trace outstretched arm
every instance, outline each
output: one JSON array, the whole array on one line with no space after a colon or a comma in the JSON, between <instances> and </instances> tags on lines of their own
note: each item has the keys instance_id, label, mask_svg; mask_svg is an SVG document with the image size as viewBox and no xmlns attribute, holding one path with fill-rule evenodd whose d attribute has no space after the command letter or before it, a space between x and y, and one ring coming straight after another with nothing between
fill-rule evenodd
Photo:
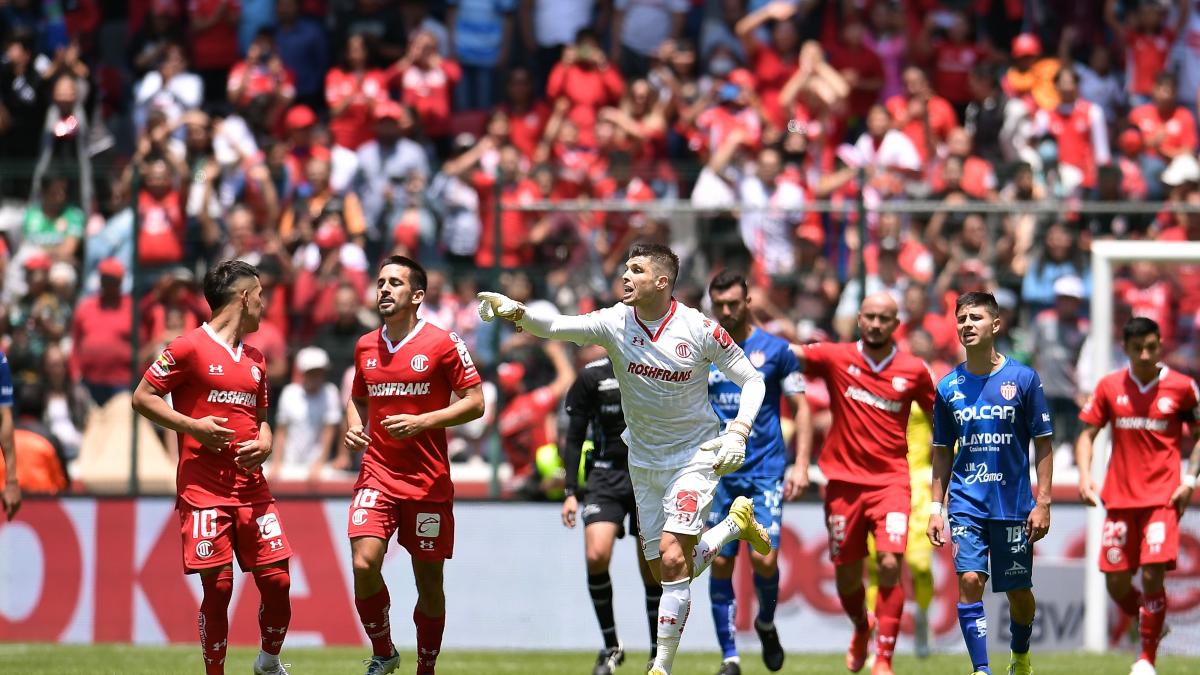
<instances>
[{"instance_id":1,"label":"outstretched arm","mask_svg":"<svg viewBox=\"0 0 1200 675\"><path fill-rule=\"evenodd\" d=\"M541 303L530 308L499 293L482 292L477 295L481 301L478 312L483 320L490 321L497 317L513 322L519 329L524 330L537 337L561 340L568 340L579 345L596 344L602 341L604 334L603 310L583 315L562 315L547 305Z\"/></svg>"}]
</instances>

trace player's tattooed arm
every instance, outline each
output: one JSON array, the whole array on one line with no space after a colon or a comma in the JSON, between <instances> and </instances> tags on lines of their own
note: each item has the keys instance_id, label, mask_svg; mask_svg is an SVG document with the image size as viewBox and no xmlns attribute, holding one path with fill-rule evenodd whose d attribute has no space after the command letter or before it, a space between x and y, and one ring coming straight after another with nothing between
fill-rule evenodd
<instances>
[{"instance_id":1,"label":"player's tattooed arm","mask_svg":"<svg viewBox=\"0 0 1200 675\"><path fill-rule=\"evenodd\" d=\"M344 444L350 451L360 452L366 449L369 443L369 437L366 432L363 421L367 416L367 399L363 397L351 397L347 404L346 415L347 430L344 439Z\"/></svg>"},{"instance_id":2,"label":"player's tattooed arm","mask_svg":"<svg viewBox=\"0 0 1200 675\"><path fill-rule=\"evenodd\" d=\"M258 468L270 457L272 450L272 431L267 421L265 408L258 408L258 433L256 438L243 441L236 444L236 453L235 460L240 467L248 471L252 471Z\"/></svg>"},{"instance_id":3,"label":"player's tattooed arm","mask_svg":"<svg viewBox=\"0 0 1200 675\"><path fill-rule=\"evenodd\" d=\"M952 455L951 448L934 444L931 453L932 472L931 501L931 512L927 529L927 535L931 543L936 547L942 547L946 542L943 514L947 487L949 482L952 464Z\"/></svg>"},{"instance_id":4,"label":"player's tattooed arm","mask_svg":"<svg viewBox=\"0 0 1200 675\"><path fill-rule=\"evenodd\" d=\"M1100 503L1099 488L1091 475L1094 443L1095 439L1101 428L1089 424L1082 431L1075 445L1075 456L1079 474L1079 492L1081 501L1090 506L1095 506Z\"/></svg>"},{"instance_id":5,"label":"player's tattooed arm","mask_svg":"<svg viewBox=\"0 0 1200 675\"><path fill-rule=\"evenodd\" d=\"M1171 502L1180 517L1182 517L1190 502L1197 482L1197 475L1200 471L1200 423L1193 421L1191 426L1193 447L1190 453L1187 468L1182 477L1181 484L1172 496Z\"/></svg>"},{"instance_id":6,"label":"player's tattooed arm","mask_svg":"<svg viewBox=\"0 0 1200 675\"><path fill-rule=\"evenodd\" d=\"M206 448L218 453L228 447L234 435L233 430L222 426L229 419L221 417L209 416L198 419L191 418L176 411L163 399L164 393L160 392L143 378L135 390L132 399L132 406L134 410L154 423L167 429L192 436Z\"/></svg>"},{"instance_id":7,"label":"player's tattooed arm","mask_svg":"<svg viewBox=\"0 0 1200 675\"><path fill-rule=\"evenodd\" d=\"M812 454L813 434L811 411L805 395L802 393L790 395L789 399L796 410L794 421L796 437L796 460L789 473L785 487L785 499L790 501L802 496L810 484L809 477L809 466Z\"/></svg>"},{"instance_id":8,"label":"player's tattooed arm","mask_svg":"<svg viewBox=\"0 0 1200 675\"><path fill-rule=\"evenodd\" d=\"M1053 470L1053 449L1051 436L1034 437L1034 454L1035 468L1038 480L1035 506L1028 516L1026 527L1026 535L1032 543L1044 538L1050 529L1050 511Z\"/></svg>"}]
</instances>

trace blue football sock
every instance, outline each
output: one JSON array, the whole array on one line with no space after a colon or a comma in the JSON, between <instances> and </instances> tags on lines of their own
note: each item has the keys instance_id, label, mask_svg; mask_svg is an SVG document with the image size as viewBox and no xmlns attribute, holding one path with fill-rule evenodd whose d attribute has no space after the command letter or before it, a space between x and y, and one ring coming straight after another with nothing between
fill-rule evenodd
<instances>
[{"instance_id":1,"label":"blue football sock","mask_svg":"<svg viewBox=\"0 0 1200 675\"><path fill-rule=\"evenodd\" d=\"M1011 652L1019 654L1029 653L1030 647L1030 640L1033 628L1032 623L1028 625L1020 624L1015 621L1010 621L1011 647Z\"/></svg>"},{"instance_id":2,"label":"blue football sock","mask_svg":"<svg viewBox=\"0 0 1200 675\"><path fill-rule=\"evenodd\" d=\"M735 640L735 627L736 603L732 579L721 579L710 575L710 594L712 613L718 641L722 651L723 658L728 658L738 655Z\"/></svg>"},{"instance_id":3,"label":"blue football sock","mask_svg":"<svg viewBox=\"0 0 1200 675\"><path fill-rule=\"evenodd\" d=\"M773 624L779 595L779 574L777 570L772 577L762 577L757 574L753 575L754 584L758 601L758 612L757 619L760 624L768 625Z\"/></svg>"},{"instance_id":4,"label":"blue football sock","mask_svg":"<svg viewBox=\"0 0 1200 675\"><path fill-rule=\"evenodd\" d=\"M983 602L967 604L957 603L957 610L960 626L964 639L974 670L991 674L988 664L987 646L986 642L987 632L987 622Z\"/></svg>"}]
</instances>

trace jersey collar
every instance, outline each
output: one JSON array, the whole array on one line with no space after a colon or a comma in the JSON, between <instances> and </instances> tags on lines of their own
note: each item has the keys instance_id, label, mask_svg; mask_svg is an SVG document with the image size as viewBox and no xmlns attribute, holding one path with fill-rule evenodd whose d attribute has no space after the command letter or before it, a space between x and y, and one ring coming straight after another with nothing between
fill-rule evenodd
<instances>
[{"instance_id":1,"label":"jersey collar","mask_svg":"<svg viewBox=\"0 0 1200 675\"><path fill-rule=\"evenodd\" d=\"M637 314L636 308L630 308L637 323L651 340L651 342L655 342L663 333L667 325L673 317L677 308L677 301L673 298L669 309L662 319L656 331L652 333L650 330Z\"/></svg>"},{"instance_id":2,"label":"jersey collar","mask_svg":"<svg viewBox=\"0 0 1200 675\"><path fill-rule=\"evenodd\" d=\"M857 342L857 348L859 352L872 371L877 374L883 371L892 362L898 351L894 343L890 353L879 363L875 363L865 352L863 343L861 340Z\"/></svg>"},{"instance_id":3,"label":"jersey collar","mask_svg":"<svg viewBox=\"0 0 1200 675\"><path fill-rule=\"evenodd\" d=\"M410 341L419 333L426 323L424 319L421 319L400 342L393 344L389 339L386 333L386 324L380 328L380 335L390 353L394 354L399 351L402 347Z\"/></svg>"},{"instance_id":4,"label":"jersey collar","mask_svg":"<svg viewBox=\"0 0 1200 675\"><path fill-rule=\"evenodd\" d=\"M203 322L202 327L206 334L216 343L220 346L228 353L235 363L240 361L243 349L243 342L239 341L237 345L236 350L223 340L207 322Z\"/></svg>"},{"instance_id":5,"label":"jersey collar","mask_svg":"<svg viewBox=\"0 0 1200 675\"><path fill-rule=\"evenodd\" d=\"M1168 372L1168 366L1162 365L1156 377L1148 383L1143 384L1138 380L1131 367L1127 368L1127 372L1130 379L1137 387L1141 394L1145 394L1165 378Z\"/></svg>"}]
</instances>

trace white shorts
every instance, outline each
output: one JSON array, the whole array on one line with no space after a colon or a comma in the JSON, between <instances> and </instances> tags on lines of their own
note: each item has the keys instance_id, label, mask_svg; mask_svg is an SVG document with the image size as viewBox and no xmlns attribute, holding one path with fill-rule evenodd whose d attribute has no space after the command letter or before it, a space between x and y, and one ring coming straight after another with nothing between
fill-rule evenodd
<instances>
[{"instance_id":1,"label":"white shorts","mask_svg":"<svg viewBox=\"0 0 1200 675\"><path fill-rule=\"evenodd\" d=\"M635 495L640 540L646 560L652 560L660 558L660 542L663 530L675 534L698 535L703 531L719 479L712 467L715 460L715 452L702 450L696 453L689 464L679 469L653 469L630 466L629 471Z\"/></svg>"}]
</instances>

